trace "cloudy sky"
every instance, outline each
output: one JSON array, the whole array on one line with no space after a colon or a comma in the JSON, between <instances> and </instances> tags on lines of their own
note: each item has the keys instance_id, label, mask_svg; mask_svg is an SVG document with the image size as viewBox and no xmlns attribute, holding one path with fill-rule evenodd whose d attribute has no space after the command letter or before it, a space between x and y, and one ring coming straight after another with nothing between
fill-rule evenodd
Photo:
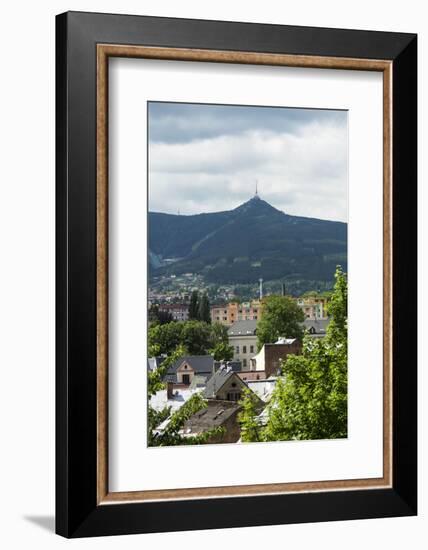
<instances>
[{"instance_id":1,"label":"cloudy sky","mask_svg":"<svg viewBox=\"0 0 428 550\"><path fill-rule=\"evenodd\" d=\"M149 102L149 210L159 212L190 214L233 209L253 196L257 179L259 195L275 207L289 214L334 220L347 221L347 181L348 163L347 112L339 111L282 108L210 105Z\"/></svg>"}]
</instances>

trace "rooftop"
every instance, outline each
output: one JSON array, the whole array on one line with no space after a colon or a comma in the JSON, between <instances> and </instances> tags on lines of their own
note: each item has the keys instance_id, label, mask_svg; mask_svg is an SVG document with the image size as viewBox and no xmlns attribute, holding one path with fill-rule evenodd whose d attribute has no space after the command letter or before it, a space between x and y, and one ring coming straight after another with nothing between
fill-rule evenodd
<instances>
[{"instance_id":1,"label":"rooftop","mask_svg":"<svg viewBox=\"0 0 428 550\"><path fill-rule=\"evenodd\" d=\"M275 343L275 345L292 345L298 339L294 338L288 338L280 337Z\"/></svg>"},{"instance_id":2,"label":"rooftop","mask_svg":"<svg viewBox=\"0 0 428 550\"><path fill-rule=\"evenodd\" d=\"M177 369L185 362L191 367L196 374L212 374L214 365L214 360L213 356L209 355L194 355L192 356L184 356L177 360L174 364L169 367L167 374L165 378L166 381L177 382Z\"/></svg>"},{"instance_id":3,"label":"rooftop","mask_svg":"<svg viewBox=\"0 0 428 550\"><path fill-rule=\"evenodd\" d=\"M152 395L150 399L150 406L154 409L158 411L162 410L167 406L171 407L171 414L177 410L193 395L198 391L195 389L181 389L174 391L174 395L172 399L168 399L167 390L161 390Z\"/></svg>"},{"instance_id":4,"label":"rooftop","mask_svg":"<svg viewBox=\"0 0 428 550\"><path fill-rule=\"evenodd\" d=\"M203 394L205 398L215 398L217 393L226 382L228 380L233 376L237 376L234 372L231 367L223 367L216 371L208 380Z\"/></svg>"},{"instance_id":5,"label":"rooftop","mask_svg":"<svg viewBox=\"0 0 428 550\"><path fill-rule=\"evenodd\" d=\"M316 320L305 319L303 322L304 328L309 331L312 327L315 331L315 333L325 333L330 320L328 319L314 319Z\"/></svg>"},{"instance_id":6,"label":"rooftop","mask_svg":"<svg viewBox=\"0 0 428 550\"><path fill-rule=\"evenodd\" d=\"M210 401L207 407L196 413L186 421L183 429L184 435L198 433L220 426L228 419L239 411L241 407L237 403L229 401Z\"/></svg>"},{"instance_id":7,"label":"rooftop","mask_svg":"<svg viewBox=\"0 0 428 550\"><path fill-rule=\"evenodd\" d=\"M238 321L233 324L228 330L228 336L242 336L255 335L257 326L257 320L241 320L243 321Z\"/></svg>"}]
</instances>

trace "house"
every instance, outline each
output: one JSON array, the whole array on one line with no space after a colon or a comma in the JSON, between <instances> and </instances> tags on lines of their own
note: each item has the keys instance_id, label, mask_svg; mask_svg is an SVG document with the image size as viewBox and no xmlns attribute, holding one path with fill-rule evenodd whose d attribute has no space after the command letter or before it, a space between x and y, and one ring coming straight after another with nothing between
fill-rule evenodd
<instances>
[{"instance_id":1,"label":"house","mask_svg":"<svg viewBox=\"0 0 428 550\"><path fill-rule=\"evenodd\" d=\"M164 379L165 382L171 382L175 385L189 386L192 382L194 377L197 375L200 381L204 377L206 381L215 372L213 355L194 355L192 356L184 356L177 360L174 364L170 366Z\"/></svg>"},{"instance_id":2,"label":"house","mask_svg":"<svg viewBox=\"0 0 428 550\"><path fill-rule=\"evenodd\" d=\"M256 334L257 320L244 320L235 322L228 330L228 335L229 343L233 348L234 352L233 359L236 361L240 361L242 365L242 369L245 370L250 367L250 360L257 354L257 338Z\"/></svg>"},{"instance_id":3,"label":"house","mask_svg":"<svg viewBox=\"0 0 428 550\"><path fill-rule=\"evenodd\" d=\"M241 409L240 405L233 401L210 400L207 407L199 411L190 417L185 423L181 432L182 436L188 436L201 434L214 428L223 428L223 433L211 437L207 443L236 443L240 437L240 425L238 419L238 415Z\"/></svg>"},{"instance_id":4,"label":"house","mask_svg":"<svg viewBox=\"0 0 428 550\"><path fill-rule=\"evenodd\" d=\"M279 338L277 342L264 344L260 351L251 361L251 370L260 371L264 372L266 378L279 374L281 363L289 354L300 354L301 350L301 344L296 338Z\"/></svg>"},{"instance_id":5,"label":"house","mask_svg":"<svg viewBox=\"0 0 428 550\"><path fill-rule=\"evenodd\" d=\"M202 394L207 399L215 400L234 401L236 402L240 400L242 395L243 390L247 387L244 381L229 367L222 366L207 380L205 389Z\"/></svg>"},{"instance_id":6,"label":"house","mask_svg":"<svg viewBox=\"0 0 428 550\"><path fill-rule=\"evenodd\" d=\"M312 337L317 338L321 338L325 336L327 327L329 323L329 319L315 319L317 320L306 319L303 323L304 328L308 333Z\"/></svg>"}]
</instances>

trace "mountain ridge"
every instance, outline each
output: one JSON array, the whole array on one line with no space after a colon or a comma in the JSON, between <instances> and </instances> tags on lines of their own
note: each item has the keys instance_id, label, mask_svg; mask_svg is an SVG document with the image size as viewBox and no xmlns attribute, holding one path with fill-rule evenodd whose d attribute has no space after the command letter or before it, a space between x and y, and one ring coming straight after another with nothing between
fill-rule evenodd
<instances>
[{"instance_id":1,"label":"mountain ridge","mask_svg":"<svg viewBox=\"0 0 428 550\"><path fill-rule=\"evenodd\" d=\"M184 215L149 212L149 252L150 276L193 272L202 274L208 282L237 284L250 282L262 277L266 280L298 278L326 281L332 278L337 262L346 269L347 259L347 223L290 215L277 209L256 195L232 210L218 212Z\"/></svg>"}]
</instances>

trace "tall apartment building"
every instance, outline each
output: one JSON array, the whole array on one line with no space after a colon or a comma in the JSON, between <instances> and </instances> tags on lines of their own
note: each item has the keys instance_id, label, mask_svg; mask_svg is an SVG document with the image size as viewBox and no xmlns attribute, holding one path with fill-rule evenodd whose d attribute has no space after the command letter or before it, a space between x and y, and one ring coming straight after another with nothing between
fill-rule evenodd
<instances>
[{"instance_id":1,"label":"tall apartment building","mask_svg":"<svg viewBox=\"0 0 428 550\"><path fill-rule=\"evenodd\" d=\"M218 322L224 325L229 326L238 321L251 320L257 321L261 319L262 315L262 302L259 300L252 300L254 301L241 303L235 302L231 302L224 306L211 306L211 322Z\"/></svg>"},{"instance_id":2,"label":"tall apartment building","mask_svg":"<svg viewBox=\"0 0 428 550\"><path fill-rule=\"evenodd\" d=\"M305 318L310 320L327 319L327 308L328 298L324 297L314 296L306 296L297 298L297 304L303 311L305 315Z\"/></svg>"}]
</instances>

